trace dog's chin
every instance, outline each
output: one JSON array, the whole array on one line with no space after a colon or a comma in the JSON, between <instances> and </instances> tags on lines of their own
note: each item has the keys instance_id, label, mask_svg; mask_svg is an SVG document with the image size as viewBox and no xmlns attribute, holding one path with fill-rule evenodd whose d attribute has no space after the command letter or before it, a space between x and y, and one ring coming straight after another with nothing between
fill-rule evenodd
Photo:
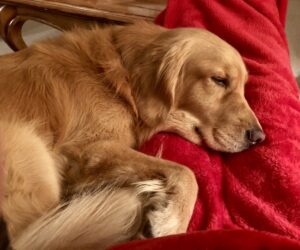
<instances>
[{"instance_id":1,"label":"dog's chin","mask_svg":"<svg viewBox=\"0 0 300 250\"><path fill-rule=\"evenodd\" d=\"M245 150L249 148L249 146L244 140L240 141L239 138L235 138L227 135L224 133L215 133L208 131L203 131L199 132L199 137L201 137L201 145L209 148L216 151L228 153L237 153Z\"/></svg>"},{"instance_id":2,"label":"dog's chin","mask_svg":"<svg viewBox=\"0 0 300 250\"><path fill-rule=\"evenodd\" d=\"M249 148L249 144L247 146L245 142L239 142L235 139L231 137L227 137L222 136L218 137L215 133L211 133L211 132L206 133L198 128L197 128L192 131L193 130L184 130L174 129L164 130L166 131L175 133L189 141L194 144L208 148L212 149L213 150L221 152L234 153L240 152L245 150Z\"/></svg>"},{"instance_id":3,"label":"dog's chin","mask_svg":"<svg viewBox=\"0 0 300 250\"><path fill-rule=\"evenodd\" d=\"M241 152L249 148L245 145L240 143L234 142L231 143L233 144L227 145L221 144L217 142L214 141L212 142L205 141L205 145L209 148L210 148L216 151L227 153L236 153Z\"/></svg>"}]
</instances>

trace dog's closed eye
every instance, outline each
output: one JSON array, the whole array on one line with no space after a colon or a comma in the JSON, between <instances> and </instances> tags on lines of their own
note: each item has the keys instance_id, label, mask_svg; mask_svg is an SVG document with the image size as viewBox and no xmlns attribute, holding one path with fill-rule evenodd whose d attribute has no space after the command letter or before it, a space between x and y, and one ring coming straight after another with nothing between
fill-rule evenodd
<instances>
[{"instance_id":1,"label":"dog's closed eye","mask_svg":"<svg viewBox=\"0 0 300 250\"><path fill-rule=\"evenodd\" d=\"M214 82L218 85L222 87L226 87L224 88L228 87L229 83L229 82L226 78L218 76L214 76L210 78L214 81L212 82Z\"/></svg>"}]
</instances>

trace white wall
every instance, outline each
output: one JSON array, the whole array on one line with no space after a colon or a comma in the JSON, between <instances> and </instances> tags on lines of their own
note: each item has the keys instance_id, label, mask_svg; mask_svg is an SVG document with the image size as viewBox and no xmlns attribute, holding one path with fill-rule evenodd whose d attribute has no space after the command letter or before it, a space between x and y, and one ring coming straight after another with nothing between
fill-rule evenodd
<instances>
[{"instance_id":1,"label":"white wall","mask_svg":"<svg viewBox=\"0 0 300 250\"><path fill-rule=\"evenodd\" d=\"M288 11L286 26L286 32L288 40L290 52L291 63L294 74L296 77L298 81L299 87L300 85L300 0L289 0Z\"/></svg>"}]
</instances>

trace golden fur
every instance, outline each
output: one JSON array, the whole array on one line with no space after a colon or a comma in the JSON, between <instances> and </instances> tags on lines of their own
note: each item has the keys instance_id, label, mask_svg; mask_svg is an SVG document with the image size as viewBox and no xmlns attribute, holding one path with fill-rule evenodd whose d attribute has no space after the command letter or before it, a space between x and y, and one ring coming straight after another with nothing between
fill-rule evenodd
<instances>
[{"instance_id":1,"label":"golden fur","mask_svg":"<svg viewBox=\"0 0 300 250\"><path fill-rule=\"evenodd\" d=\"M175 132L196 144L204 144L216 150L231 152L238 152L264 139L264 135L257 119L244 98L244 85L247 79L247 71L239 53L224 41L207 31L196 29L178 29L170 30L147 23L140 23L128 26L95 27L89 30L78 29L51 40L35 44L29 48L14 54L0 57L0 134L2 135L5 179L5 197L1 208L3 217L6 222L12 246L16 249L100 249L131 239L180 233L186 231L197 195L197 185L193 173L185 167L175 163L144 155L134 150L156 132L163 131Z\"/></svg>"}]
</instances>

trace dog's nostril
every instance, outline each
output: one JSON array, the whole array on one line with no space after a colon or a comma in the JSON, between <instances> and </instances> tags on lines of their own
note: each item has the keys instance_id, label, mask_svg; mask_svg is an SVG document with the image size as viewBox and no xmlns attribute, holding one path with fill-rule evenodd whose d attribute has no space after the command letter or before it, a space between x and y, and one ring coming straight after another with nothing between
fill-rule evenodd
<instances>
[{"instance_id":1,"label":"dog's nostril","mask_svg":"<svg viewBox=\"0 0 300 250\"><path fill-rule=\"evenodd\" d=\"M259 143L263 141L265 139L265 135L263 131L260 129L250 129L252 130L247 130L246 132L246 136L250 144L250 145L254 145Z\"/></svg>"}]
</instances>

